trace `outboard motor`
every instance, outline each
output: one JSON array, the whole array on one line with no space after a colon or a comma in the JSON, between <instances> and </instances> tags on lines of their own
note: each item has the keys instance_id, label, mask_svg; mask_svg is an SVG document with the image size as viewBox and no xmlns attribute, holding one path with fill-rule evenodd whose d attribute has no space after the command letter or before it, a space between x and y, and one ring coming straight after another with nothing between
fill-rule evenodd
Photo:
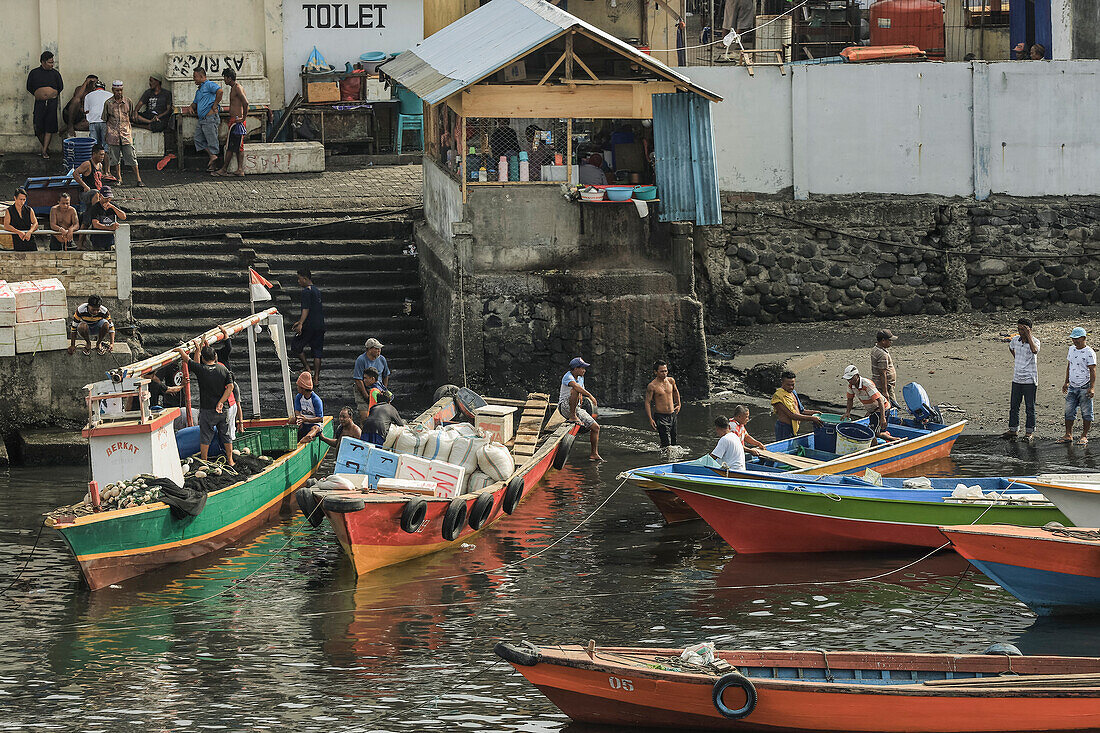
<instances>
[{"instance_id":1,"label":"outboard motor","mask_svg":"<svg viewBox=\"0 0 1100 733\"><path fill-rule=\"evenodd\" d=\"M942 417L938 409L932 405L931 401L926 391L919 383L912 382L902 387L902 396L906 406L913 415L918 424L922 427L929 422L943 424Z\"/></svg>"}]
</instances>

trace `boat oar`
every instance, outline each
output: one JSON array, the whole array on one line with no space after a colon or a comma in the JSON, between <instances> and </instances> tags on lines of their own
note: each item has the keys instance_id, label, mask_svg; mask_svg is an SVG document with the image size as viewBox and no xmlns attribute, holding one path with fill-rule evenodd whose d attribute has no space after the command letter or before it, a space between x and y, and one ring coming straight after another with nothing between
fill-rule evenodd
<instances>
[{"instance_id":1,"label":"boat oar","mask_svg":"<svg viewBox=\"0 0 1100 733\"><path fill-rule=\"evenodd\" d=\"M927 680L922 683L927 686L963 687L970 686L1022 687L1041 686L1100 686L1100 673L1084 673L1083 674L1041 675L1016 675L993 677L962 678L938 680Z\"/></svg>"}]
</instances>

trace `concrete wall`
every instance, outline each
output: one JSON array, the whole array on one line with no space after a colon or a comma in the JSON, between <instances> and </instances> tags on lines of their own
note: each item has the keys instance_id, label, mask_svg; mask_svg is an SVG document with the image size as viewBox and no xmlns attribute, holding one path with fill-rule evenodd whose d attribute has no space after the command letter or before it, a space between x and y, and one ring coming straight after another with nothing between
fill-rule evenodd
<instances>
[{"instance_id":1,"label":"concrete wall","mask_svg":"<svg viewBox=\"0 0 1100 733\"><path fill-rule=\"evenodd\" d=\"M1092 0L1080 0L1072 6L1072 28L1071 33L1073 45L1073 58L1080 59L1100 59L1100 4Z\"/></svg>"},{"instance_id":2,"label":"concrete wall","mask_svg":"<svg viewBox=\"0 0 1100 733\"><path fill-rule=\"evenodd\" d=\"M741 68L687 68L693 79L725 97L713 110L720 186L725 191L777 193L793 186L796 199L818 194L883 193L987 196L991 192L1022 196L1100 194L1100 131L1089 114L1100 104L1100 61L831 65L789 67L785 76L774 69L758 69L752 78Z\"/></svg>"},{"instance_id":3,"label":"concrete wall","mask_svg":"<svg viewBox=\"0 0 1100 733\"><path fill-rule=\"evenodd\" d=\"M87 412L84 385L103 379L105 372L131 362L133 358L125 344L119 344L113 354L69 355L66 350L40 352L36 354L21 354L14 357L0 357L0 438L23 428L42 427L61 424L78 428L86 422Z\"/></svg>"},{"instance_id":4,"label":"concrete wall","mask_svg":"<svg viewBox=\"0 0 1100 733\"><path fill-rule=\"evenodd\" d=\"M272 105L283 106L282 6L280 0L235 0L230 6L219 0L192 0L186 4L159 0L113 0L107 2L80 0L9 0L3 4L3 21L0 25L0 46L6 49L7 73L0 77L0 151L32 151L35 144L31 128L32 97L24 90L28 71L39 64L39 54L46 49L54 52L66 86L59 103L64 106L88 73L95 73L109 86L114 79L124 80L127 95L135 101L146 87L149 73L165 71L165 54L174 51L210 51L247 50L263 52L272 88Z\"/></svg>"},{"instance_id":5,"label":"concrete wall","mask_svg":"<svg viewBox=\"0 0 1100 733\"><path fill-rule=\"evenodd\" d=\"M425 157L423 165L423 189L424 211L427 222L436 235L447 241L451 241L452 233L451 226L453 222L461 221L464 217L461 186L432 161Z\"/></svg>"}]
</instances>

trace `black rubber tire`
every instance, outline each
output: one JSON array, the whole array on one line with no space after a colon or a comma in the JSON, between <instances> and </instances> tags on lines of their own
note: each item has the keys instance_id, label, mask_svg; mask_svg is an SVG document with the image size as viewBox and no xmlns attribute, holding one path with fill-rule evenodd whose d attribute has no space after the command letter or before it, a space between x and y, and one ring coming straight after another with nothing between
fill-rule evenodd
<instances>
[{"instance_id":1,"label":"black rubber tire","mask_svg":"<svg viewBox=\"0 0 1100 733\"><path fill-rule=\"evenodd\" d=\"M427 503L424 499L417 497L408 500L405 505L400 521L400 526L403 531L410 534L415 533L421 528L424 523L426 517Z\"/></svg>"},{"instance_id":2,"label":"black rubber tire","mask_svg":"<svg viewBox=\"0 0 1100 733\"><path fill-rule=\"evenodd\" d=\"M524 642L522 647L510 643L500 642L494 646L494 653L506 661L513 664L523 666L536 666L541 660L541 655L537 647L535 647L528 642Z\"/></svg>"},{"instance_id":3,"label":"black rubber tire","mask_svg":"<svg viewBox=\"0 0 1100 733\"><path fill-rule=\"evenodd\" d=\"M365 500L359 496L335 494L323 497L322 503L325 510L337 513L350 513L362 510L365 506Z\"/></svg>"},{"instance_id":4,"label":"black rubber tire","mask_svg":"<svg viewBox=\"0 0 1100 733\"><path fill-rule=\"evenodd\" d=\"M571 433L567 433L563 438L556 448L552 464L554 468L559 470L564 467L568 459L569 453L575 440L575 436Z\"/></svg>"},{"instance_id":5,"label":"black rubber tire","mask_svg":"<svg viewBox=\"0 0 1100 733\"><path fill-rule=\"evenodd\" d=\"M295 491L295 500L303 515L312 527L316 528L320 526L324 519L324 513L320 510L319 503L311 488L306 487L302 487Z\"/></svg>"},{"instance_id":6,"label":"black rubber tire","mask_svg":"<svg viewBox=\"0 0 1100 733\"><path fill-rule=\"evenodd\" d=\"M737 720L745 718L753 712L757 703L757 692L751 681L745 676L738 672L731 672L720 678L715 684L712 691L712 701L717 711L727 719ZM747 700L744 706L738 709L732 709L725 705L722 698L725 691L729 688L734 686L739 687L745 692Z\"/></svg>"},{"instance_id":7,"label":"black rubber tire","mask_svg":"<svg viewBox=\"0 0 1100 733\"><path fill-rule=\"evenodd\" d=\"M474 502L469 511L468 520L469 525L473 530L478 530L486 524L492 513L494 506L494 498L492 492L485 491L480 494Z\"/></svg>"},{"instance_id":8,"label":"black rubber tire","mask_svg":"<svg viewBox=\"0 0 1100 733\"><path fill-rule=\"evenodd\" d=\"M460 388L456 385L450 384L444 384L435 390L433 397L433 402L437 402L444 397L455 395Z\"/></svg>"},{"instance_id":9,"label":"black rubber tire","mask_svg":"<svg viewBox=\"0 0 1100 733\"><path fill-rule=\"evenodd\" d=\"M442 529L442 536L447 541L453 541L457 539L466 524L467 512L467 503L465 497L459 496L452 499L444 515Z\"/></svg>"},{"instance_id":10,"label":"black rubber tire","mask_svg":"<svg viewBox=\"0 0 1100 733\"><path fill-rule=\"evenodd\" d=\"M511 515L518 506L523 496L525 487L523 476L514 476L508 483L503 495L501 506L505 513Z\"/></svg>"}]
</instances>

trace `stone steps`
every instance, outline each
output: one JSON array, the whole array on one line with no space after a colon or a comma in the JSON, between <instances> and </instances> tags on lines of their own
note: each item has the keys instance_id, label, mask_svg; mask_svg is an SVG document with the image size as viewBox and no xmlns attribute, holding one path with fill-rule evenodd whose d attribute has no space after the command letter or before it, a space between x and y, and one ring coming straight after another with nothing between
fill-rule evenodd
<instances>
[{"instance_id":1,"label":"stone steps","mask_svg":"<svg viewBox=\"0 0 1100 733\"><path fill-rule=\"evenodd\" d=\"M157 262L145 261L132 263L134 288L181 289L190 291L192 299L199 297L209 288L241 291L247 301L246 281L247 265L235 265L232 270L212 271L200 259L189 260L184 268L167 259ZM408 292L395 292L404 288L411 288L419 296L419 276L415 270L364 270L370 264L362 264L359 269L351 268L334 271L322 269L312 270L315 282L324 283L322 294L348 292L368 293L383 300L402 299L409 296ZM287 293L294 291L297 295L296 267L286 266L274 267L266 262L257 269L266 279L279 286L278 290Z\"/></svg>"}]
</instances>

